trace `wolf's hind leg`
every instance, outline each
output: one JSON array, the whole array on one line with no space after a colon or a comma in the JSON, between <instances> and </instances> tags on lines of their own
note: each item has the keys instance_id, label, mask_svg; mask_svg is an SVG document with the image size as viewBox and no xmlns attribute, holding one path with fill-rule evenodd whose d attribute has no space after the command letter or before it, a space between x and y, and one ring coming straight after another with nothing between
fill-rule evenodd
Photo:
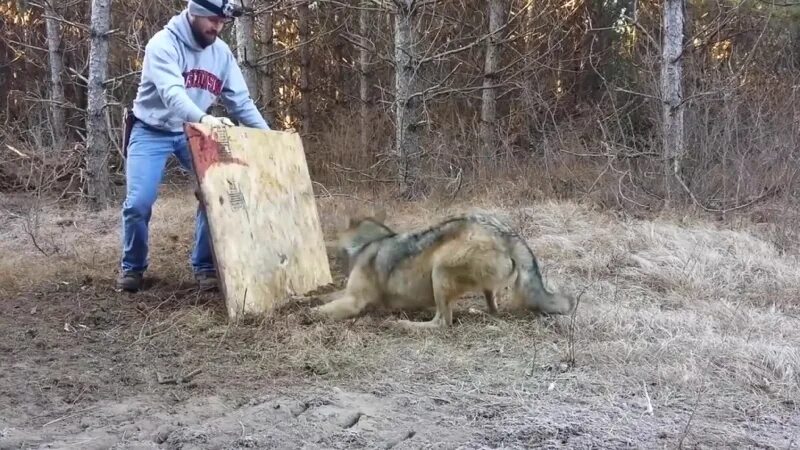
<instances>
[{"instance_id":1,"label":"wolf's hind leg","mask_svg":"<svg viewBox=\"0 0 800 450\"><path fill-rule=\"evenodd\" d=\"M357 296L343 291L339 297L321 306L312 308L312 314L333 320L342 320L354 317L360 314L369 303L370 299L363 296Z\"/></svg>"},{"instance_id":2,"label":"wolf's hind leg","mask_svg":"<svg viewBox=\"0 0 800 450\"><path fill-rule=\"evenodd\" d=\"M429 321L417 322L406 320L398 320L397 323L400 327L412 329L429 328L439 328L452 326L453 321L452 306L450 300L456 297L453 289L457 287L449 280L446 269L434 268L432 275L433 291L436 307L436 312L434 318Z\"/></svg>"},{"instance_id":3,"label":"wolf's hind leg","mask_svg":"<svg viewBox=\"0 0 800 450\"><path fill-rule=\"evenodd\" d=\"M321 303L326 304L338 299L346 295L346 289L341 289L336 291L330 292L316 297Z\"/></svg>"},{"instance_id":4,"label":"wolf's hind leg","mask_svg":"<svg viewBox=\"0 0 800 450\"><path fill-rule=\"evenodd\" d=\"M483 291L487 304L487 309L489 313L493 315L497 313L497 306L496 297L494 291L487 289Z\"/></svg>"}]
</instances>

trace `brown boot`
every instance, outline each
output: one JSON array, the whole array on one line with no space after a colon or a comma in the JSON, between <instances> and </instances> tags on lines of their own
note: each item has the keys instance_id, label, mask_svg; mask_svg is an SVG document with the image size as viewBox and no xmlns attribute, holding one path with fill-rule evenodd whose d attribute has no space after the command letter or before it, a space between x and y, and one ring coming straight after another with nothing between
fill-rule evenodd
<instances>
[{"instance_id":1,"label":"brown boot","mask_svg":"<svg viewBox=\"0 0 800 450\"><path fill-rule=\"evenodd\" d=\"M215 272L201 272L195 274L195 278L197 282L199 290L204 291L210 291L218 289L218 280L217 276Z\"/></svg>"},{"instance_id":2,"label":"brown boot","mask_svg":"<svg viewBox=\"0 0 800 450\"><path fill-rule=\"evenodd\" d=\"M143 276L142 272L126 272L119 275L116 281L116 289L119 291L136 292L142 288Z\"/></svg>"}]
</instances>

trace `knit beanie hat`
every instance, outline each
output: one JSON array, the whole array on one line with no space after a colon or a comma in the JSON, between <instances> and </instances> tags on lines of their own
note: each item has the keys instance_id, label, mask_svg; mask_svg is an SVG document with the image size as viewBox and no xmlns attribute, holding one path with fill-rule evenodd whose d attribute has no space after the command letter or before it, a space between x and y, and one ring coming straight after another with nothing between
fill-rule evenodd
<instances>
[{"instance_id":1,"label":"knit beanie hat","mask_svg":"<svg viewBox=\"0 0 800 450\"><path fill-rule=\"evenodd\" d=\"M189 0L188 5L188 12L193 15L206 17L215 16L230 17L230 8L225 8L228 4L230 0Z\"/></svg>"}]
</instances>

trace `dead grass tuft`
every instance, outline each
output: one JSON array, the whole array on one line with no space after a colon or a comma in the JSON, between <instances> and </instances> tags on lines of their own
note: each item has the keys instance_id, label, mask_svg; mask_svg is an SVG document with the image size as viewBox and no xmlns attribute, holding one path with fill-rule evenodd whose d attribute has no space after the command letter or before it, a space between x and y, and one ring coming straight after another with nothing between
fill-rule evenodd
<instances>
[{"instance_id":1,"label":"dead grass tuft","mask_svg":"<svg viewBox=\"0 0 800 450\"><path fill-rule=\"evenodd\" d=\"M4 218L0 233L4 257L0 263L0 293L30 289L44 282L73 282L83 279L109 281L116 276L120 251L121 217L120 208L112 208L96 215L81 207L69 208L43 202L36 202L25 196L0 194L0 208ZM193 233L195 201L188 201L184 195L175 195L172 189L166 187L154 209L152 220L150 265L159 278L183 280L187 277Z\"/></svg>"}]
</instances>

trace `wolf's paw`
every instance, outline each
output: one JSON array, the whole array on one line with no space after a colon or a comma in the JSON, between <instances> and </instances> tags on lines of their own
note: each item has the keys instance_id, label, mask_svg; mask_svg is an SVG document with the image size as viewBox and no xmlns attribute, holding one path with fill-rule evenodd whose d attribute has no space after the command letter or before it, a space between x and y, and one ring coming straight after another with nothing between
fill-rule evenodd
<instances>
[{"instance_id":1,"label":"wolf's paw","mask_svg":"<svg viewBox=\"0 0 800 450\"><path fill-rule=\"evenodd\" d=\"M435 329L442 328L443 324L439 321L434 319L429 321L412 321L403 319L399 319L389 323L390 327L401 330L412 331Z\"/></svg>"},{"instance_id":2,"label":"wolf's paw","mask_svg":"<svg viewBox=\"0 0 800 450\"><path fill-rule=\"evenodd\" d=\"M406 330L415 329L414 323L408 320L399 319L397 320L390 321L386 324L391 328L402 330Z\"/></svg>"},{"instance_id":3,"label":"wolf's paw","mask_svg":"<svg viewBox=\"0 0 800 450\"><path fill-rule=\"evenodd\" d=\"M308 325L324 321L326 317L324 313L320 310L321 306L317 306L306 309L303 314L301 322L304 325Z\"/></svg>"}]
</instances>

